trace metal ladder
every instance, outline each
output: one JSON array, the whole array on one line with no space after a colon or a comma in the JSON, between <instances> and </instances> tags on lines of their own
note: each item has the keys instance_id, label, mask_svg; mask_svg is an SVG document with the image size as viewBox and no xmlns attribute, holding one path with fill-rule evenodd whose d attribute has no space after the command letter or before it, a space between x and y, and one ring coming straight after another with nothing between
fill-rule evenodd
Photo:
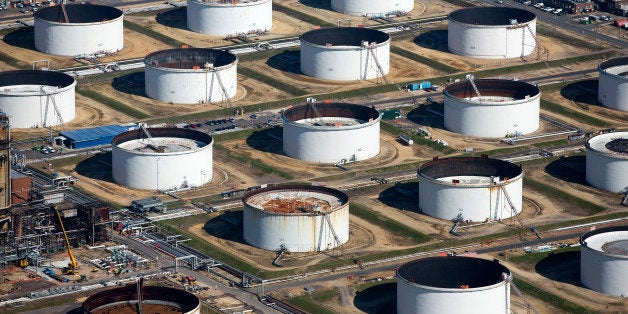
<instances>
[{"instance_id":1,"label":"metal ladder","mask_svg":"<svg viewBox=\"0 0 628 314\"><path fill-rule=\"evenodd\" d=\"M316 99L311 97L308 97L307 100L306 99L308 105L312 108L316 115L319 120L321 119L321 116L317 108L315 103L316 101Z\"/></svg>"},{"instance_id":2,"label":"metal ladder","mask_svg":"<svg viewBox=\"0 0 628 314\"><path fill-rule=\"evenodd\" d=\"M329 218L327 213L323 214L324 219L326 220L334 238L338 247L341 253L341 257L344 257L345 253L343 247L339 238L336 233L331 221Z\"/></svg>"},{"instance_id":3,"label":"metal ladder","mask_svg":"<svg viewBox=\"0 0 628 314\"><path fill-rule=\"evenodd\" d=\"M385 82L386 84L390 84L385 74L384 73L383 69L380 64L374 52L374 48L375 42L372 42L367 48L373 60L376 65L378 71Z\"/></svg>"},{"instance_id":4,"label":"metal ladder","mask_svg":"<svg viewBox=\"0 0 628 314\"><path fill-rule=\"evenodd\" d=\"M469 74L465 76L467 80L471 85L478 97L481 97L481 95L478 88L477 87L474 81L474 75L470 74Z\"/></svg>"},{"instance_id":5,"label":"metal ladder","mask_svg":"<svg viewBox=\"0 0 628 314\"><path fill-rule=\"evenodd\" d=\"M522 228L525 228L525 226L520 216L520 212L518 213L511 199L504 186L505 185L499 185L499 187L502 191L508 203L511 208L512 214L516 217L520 224Z\"/></svg>"},{"instance_id":6,"label":"metal ladder","mask_svg":"<svg viewBox=\"0 0 628 314\"><path fill-rule=\"evenodd\" d=\"M536 314L540 314L539 313L535 307L529 302L521 292L519 289L512 280L512 279L508 274L504 273L502 273L502 278L503 276L504 280L509 282L511 287L522 300L527 307L528 313L530 313L530 310Z\"/></svg>"},{"instance_id":7,"label":"metal ladder","mask_svg":"<svg viewBox=\"0 0 628 314\"><path fill-rule=\"evenodd\" d=\"M229 106L229 108L232 108L233 106L227 91L224 85L218 72L215 69L211 71L214 73L214 74L216 78L224 96L224 100L226 100Z\"/></svg>"},{"instance_id":8,"label":"metal ladder","mask_svg":"<svg viewBox=\"0 0 628 314\"><path fill-rule=\"evenodd\" d=\"M63 119L59 109L56 103L55 96L54 94L50 93L43 88L45 87L42 87L42 92L46 94L47 99L48 103L45 109L44 123L44 127L49 127L48 122L47 124L48 113L49 103L52 102L53 108L63 130L63 131L67 130Z\"/></svg>"},{"instance_id":9,"label":"metal ladder","mask_svg":"<svg viewBox=\"0 0 628 314\"><path fill-rule=\"evenodd\" d=\"M163 152L163 148L158 147L155 143L152 136L146 127L144 123L140 123L139 126L140 128L145 134L150 143L147 146L152 149L158 152Z\"/></svg>"}]
</instances>

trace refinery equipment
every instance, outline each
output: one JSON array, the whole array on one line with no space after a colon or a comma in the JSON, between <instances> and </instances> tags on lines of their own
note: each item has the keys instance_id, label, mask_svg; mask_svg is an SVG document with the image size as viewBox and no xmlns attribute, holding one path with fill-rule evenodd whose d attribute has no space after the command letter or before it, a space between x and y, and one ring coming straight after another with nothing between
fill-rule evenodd
<instances>
[{"instance_id":1,"label":"refinery equipment","mask_svg":"<svg viewBox=\"0 0 628 314\"><path fill-rule=\"evenodd\" d=\"M331 0L331 6L334 11L357 16L367 16L371 17L375 16L402 15L412 11L414 7L414 0L372 0L368 1L358 0Z\"/></svg>"},{"instance_id":2,"label":"refinery equipment","mask_svg":"<svg viewBox=\"0 0 628 314\"><path fill-rule=\"evenodd\" d=\"M11 120L11 127L16 128L48 127L63 124L75 118L75 91L76 83L75 79L64 73L52 71L31 70L0 71L0 108Z\"/></svg>"},{"instance_id":3,"label":"refinery equipment","mask_svg":"<svg viewBox=\"0 0 628 314\"><path fill-rule=\"evenodd\" d=\"M628 283L625 275L628 274L628 225L602 228L583 234L580 239L581 248L580 251L580 278L583 285L598 292L613 296L625 297L628 296Z\"/></svg>"},{"instance_id":4,"label":"refinery equipment","mask_svg":"<svg viewBox=\"0 0 628 314\"><path fill-rule=\"evenodd\" d=\"M599 135L592 137L585 143L586 147L586 179L588 183L595 187L615 193L619 193L625 190L628 186L628 132L613 132Z\"/></svg>"},{"instance_id":5,"label":"refinery equipment","mask_svg":"<svg viewBox=\"0 0 628 314\"><path fill-rule=\"evenodd\" d=\"M527 134L536 131L540 125L540 102L541 94L539 88L531 84L520 81L497 79L480 79L474 80L473 76L468 76L467 80L450 84L443 90L444 98L444 126L450 131L476 137L505 137L511 134Z\"/></svg>"},{"instance_id":6,"label":"refinery equipment","mask_svg":"<svg viewBox=\"0 0 628 314\"><path fill-rule=\"evenodd\" d=\"M212 180L213 174L212 166L213 140L211 136L205 133L191 129L171 128L140 128L119 134L112 139L112 175L115 182L131 188L155 190L177 190L200 186ZM145 133L144 129L150 131Z\"/></svg>"},{"instance_id":7,"label":"refinery equipment","mask_svg":"<svg viewBox=\"0 0 628 314\"><path fill-rule=\"evenodd\" d=\"M243 235L246 242L256 247L272 251L305 252L316 252L339 248L342 252L342 247L349 239L349 197L341 191L326 187L303 185L279 185L255 190L245 195L242 200L244 204L243 215Z\"/></svg>"},{"instance_id":8,"label":"refinery equipment","mask_svg":"<svg viewBox=\"0 0 628 314\"><path fill-rule=\"evenodd\" d=\"M187 0L187 27L194 32L214 36L233 36L268 32L272 27L272 0Z\"/></svg>"},{"instance_id":9,"label":"refinery equipment","mask_svg":"<svg viewBox=\"0 0 628 314\"><path fill-rule=\"evenodd\" d=\"M42 8L34 13L34 46L39 51L53 55L72 56L98 56L116 52L122 50L124 46L123 33L123 11L113 7L93 4L67 4Z\"/></svg>"},{"instance_id":10,"label":"refinery equipment","mask_svg":"<svg viewBox=\"0 0 628 314\"><path fill-rule=\"evenodd\" d=\"M624 56L605 61L599 64L598 69L599 74L598 95L598 101L606 107L617 110L628 111L628 56Z\"/></svg>"},{"instance_id":11,"label":"refinery equipment","mask_svg":"<svg viewBox=\"0 0 628 314\"><path fill-rule=\"evenodd\" d=\"M67 250L70 261L67 268L64 269L64 274L74 274L77 270L78 266L78 262L77 262L71 249L71 246L70 241L68 237L63 223L62 216L57 206L52 206L55 211L64 237L66 242L66 250Z\"/></svg>"},{"instance_id":12,"label":"refinery equipment","mask_svg":"<svg viewBox=\"0 0 628 314\"><path fill-rule=\"evenodd\" d=\"M359 161L371 158L379 154L380 150L380 113L376 110L366 106L344 103L324 103L294 106L282 112L283 128L283 151L287 156L308 162L329 163L345 163Z\"/></svg>"},{"instance_id":13,"label":"refinery equipment","mask_svg":"<svg viewBox=\"0 0 628 314\"><path fill-rule=\"evenodd\" d=\"M469 57L490 59L524 57L534 52L537 45L536 34L536 15L526 10L508 7L476 7L456 10L449 14L448 21L448 50L455 54Z\"/></svg>"},{"instance_id":14,"label":"refinery equipment","mask_svg":"<svg viewBox=\"0 0 628 314\"><path fill-rule=\"evenodd\" d=\"M301 35L300 39L301 47L300 60L301 72L306 75L320 79L345 81L352 80L365 80L383 77L390 71L390 36L382 31L366 28L338 27L312 30Z\"/></svg>"},{"instance_id":15,"label":"refinery equipment","mask_svg":"<svg viewBox=\"0 0 628 314\"><path fill-rule=\"evenodd\" d=\"M10 146L11 137L10 128L10 123L9 119L5 113L0 112L0 217L1 221L5 220L4 218L9 217L6 214L6 210L11 206L12 200L11 177ZM0 223L0 228L4 229L2 225Z\"/></svg>"},{"instance_id":16,"label":"refinery equipment","mask_svg":"<svg viewBox=\"0 0 628 314\"><path fill-rule=\"evenodd\" d=\"M180 48L159 51L149 54L145 59L145 91L147 96L160 101L187 104L208 103L226 101L230 104L230 98L235 96L237 92L237 57L233 54L222 50L202 48Z\"/></svg>"},{"instance_id":17,"label":"refinery equipment","mask_svg":"<svg viewBox=\"0 0 628 314\"><path fill-rule=\"evenodd\" d=\"M437 158L422 165L418 171L419 183L419 210L426 215L437 218L449 220L474 221L497 221L515 216L522 211L522 186L523 172L520 166L508 162L483 156L481 157L469 157Z\"/></svg>"}]
</instances>

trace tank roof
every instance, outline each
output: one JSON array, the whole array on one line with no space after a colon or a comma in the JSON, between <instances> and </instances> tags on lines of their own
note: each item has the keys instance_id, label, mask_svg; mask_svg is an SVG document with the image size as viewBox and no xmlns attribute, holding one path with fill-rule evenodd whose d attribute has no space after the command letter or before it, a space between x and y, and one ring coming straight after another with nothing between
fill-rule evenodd
<instances>
[{"instance_id":1,"label":"tank roof","mask_svg":"<svg viewBox=\"0 0 628 314\"><path fill-rule=\"evenodd\" d=\"M442 158L437 158L431 161L424 163L418 170L419 175L432 179L436 179L445 177L460 176L495 177L512 179L524 174L521 167L513 163L497 159L492 159L485 156L481 157L464 157Z\"/></svg>"},{"instance_id":2,"label":"tank roof","mask_svg":"<svg viewBox=\"0 0 628 314\"><path fill-rule=\"evenodd\" d=\"M590 149L599 153L620 158L624 158L628 159L628 132L613 132L595 136L589 139L586 143L586 147Z\"/></svg>"},{"instance_id":3,"label":"tank roof","mask_svg":"<svg viewBox=\"0 0 628 314\"><path fill-rule=\"evenodd\" d=\"M333 211L348 203L348 196L344 193L338 190L326 187L305 185L280 185L271 187L255 190L245 195L242 200L245 204L263 211L281 214L308 215L319 213L325 213Z\"/></svg>"},{"instance_id":4,"label":"tank roof","mask_svg":"<svg viewBox=\"0 0 628 314\"><path fill-rule=\"evenodd\" d=\"M628 258L628 225L616 226L601 228L583 234L580 238L580 242L581 246L600 252L607 255L611 255L623 258Z\"/></svg>"},{"instance_id":5,"label":"tank roof","mask_svg":"<svg viewBox=\"0 0 628 314\"><path fill-rule=\"evenodd\" d=\"M123 11L114 7L101 5L89 4L66 4L65 8L68 18L69 24L94 23L117 19L123 15ZM34 13L34 18L54 22L64 23L64 16L63 11L60 5L53 6L42 8Z\"/></svg>"},{"instance_id":6,"label":"tank roof","mask_svg":"<svg viewBox=\"0 0 628 314\"><path fill-rule=\"evenodd\" d=\"M12 71L4 71L0 72L0 87L4 86L27 85L40 85L60 87L67 87L75 83L75 79L69 75L61 72L36 70L16 70Z\"/></svg>"},{"instance_id":7,"label":"tank roof","mask_svg":"<svg viewBox=\"0 0 628 314\"><path fill-rule=\"evenodd\" d=\"M456 10L450 13L448 19L465 24L485 26L504 26L513 25L512 20L516 20L516 24L518 24L530 22L536 19L536 15L532 12L525 10L516 8L504 7L475 7Z\"/></svg>"},{"instance_id":8,"label":"tank roof","mask_svg":"<svg viewBox=\"0 0 628 314\"><path fill-rule=\"evenodd\" d=\"M415 284L435 288L463 290L491 286L503 282L504 280L503 274L510 276L510 270L496 261L491 261L478 258L457 256L440 256L438 257L431 257L415 260L404 264L398 268L397 273L398 277Z\"/></svg>"},{"instance_id":9,"label":"tank roof","mask_svg":"<svg viewBox=\"0 0 628 314\"><path fill-rule=\"evenodd\" d=\"M283 111L282 118L287 121L298 121L308 119L312 119L320 117L325 118L347 118L361 121L361 123L366 123L370 121L378 119L380 115L378 111L370 107L361 105L346 103L317 103L315 104L318 115L310 104L294 106L293 107Z\"/></svg>"},{"instance_id":10,"label":"tank roof","mask_svg":"<svg viewBox=\"0 0 628 314\"><path fill-rule=\"evenodd\" d=\"M598 70L604 72L615 75L619 77L623 77L624 79L628 80L628 56L622 56L624 57L619 57L607 60L603 62L598 65Z\"/></svg>"},{"instance_id":11,"label":"tank roof","mask_svg":"<svg viewBox=\"0 0 628 314\"><path fill-rule=\"evenodd\" d=\"M123 149L142 152L159 153L179 152L191 150L208 145L213 141L212 137L206 133L195 130L178 128L147 128L155 143L159 148L163 148L163 152L158 152L152 149L141 149L138 140L148 140L145 132L138 128L133 130L127 131L119 134L112 139L111 143L112 145ZM201 146L197 142L205 144ZM143 148L147 145L141 145ZM149 142L143 141L144 144ZM134 145L136 141L138 144Z\"/></svg>"},{"instance_id":12,"label":"tank roof","mask_svg":"<svg viewBox=\"0 0 628 314\"><path fill-rule=\"evenodd\" d=\"M540 94L540 90L538 87L528 83L520 81L496 79L475 79L474 81L482 96L494 96L507 97L516 100L522 100L528 98L534 97ZM457 98L472 98L477 96L470 82L466 80L447 85L443 92L446 95Z\"/></svg>"},{"instance_id":13,"label":"tank roof","mask_svg":"<svg viewBox=\"0 0 628 314\"><path fill-rule=\"evenodd\" d=\"M200 303L199 299L194 295L186 291L168 287L148 286L143 286L142 291L142 299L147 303L152 303L149 301L165 301L169 305L163 304L163 308L158 312L163 313L187 313L199 307ZM131 302L136 301L138 298L136 285L130 284L125 286L106 290L94 294L89 297L83 302L82 307L84 313L110 313L106 310L115 304ZM173 305L177 305L178 311L169 308ZM135 308L133 311L127 313L137 313ZM116 311L116 313L126 313L123 311ZM157 304L150 304L153 306L159 305Z\"/></svg>"},{"instance_id":14,"label":"tank roof","mask_svg":"<svg viewBox=\"0 0 628 314\"><path fill-rule=\"evenodd\" d=\"M301 35L300 39L311 44L324 45L330 44L333 46L353 46L360 47L364 41L379 43L383 43L389 41L390 37L388 34L378 30L368 28L346 27L334 27L332 28L325 28L317 29L306 32Z\"/></svg>"},{"instance_id":15,"label":"tank roof","mask_svg":"<svg viewBox=\"0 0 628 314\"><path fill-rule=\"evenodd\" d=\"M196 67L199 69L204 69L206 63L212 63L214 67L219 67L231 64L237 60L237 56L224 50L205 48L178 48L176 49L170 49L154 52L145 57L144 63L147 65L158 67L178 69L193 69Z\"/></svg>"}]
</instances>

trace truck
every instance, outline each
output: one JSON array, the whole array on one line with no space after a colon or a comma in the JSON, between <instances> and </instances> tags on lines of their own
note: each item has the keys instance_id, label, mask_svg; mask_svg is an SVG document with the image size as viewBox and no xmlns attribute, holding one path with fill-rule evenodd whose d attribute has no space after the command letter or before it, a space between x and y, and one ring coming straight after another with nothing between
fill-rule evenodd
<instances>
[{"instance_id":1,"label":"truck","mask_svg":"<svg viewBox=\"0 0 628 314\"><path fill-rule=\"evenodd\" d=\"M628 19L618 19L620 20L615 20L614 25L620 27L626 27L624 26L628 25Z\"/></svg>"},{"instance_id":2,"label":"truck","mask_svg":"<svg viewBox=\"0 0 628 314\"><path fill-rule=\"evenodd\" d=\"M398 140L407 146L410 146L414 144L413 140L407 135L403 134L399 136Z\"/></svg>"},{"instance_id":3,"label":"truck","mask_svg":"<svg viewBox=\"0 0 628 314\"><path fill-rule=\"evenodd\" d=\"M589 20L590 20L594 22L596 22L600 20L600 17L596 15L590 15L588 16Z\"/></svg>"},{"instance_id":4,"label":"truck","mask_svg":"<svg viewBox=\"0 0 628 314\"><path fill-rule=\"evenodd\" d=\"M414 83L408 84L407 89L413 91L419 90L432 87L431 86L431 82L429 81L425 81L418 83Z\"/></svg>"}]
</instances>

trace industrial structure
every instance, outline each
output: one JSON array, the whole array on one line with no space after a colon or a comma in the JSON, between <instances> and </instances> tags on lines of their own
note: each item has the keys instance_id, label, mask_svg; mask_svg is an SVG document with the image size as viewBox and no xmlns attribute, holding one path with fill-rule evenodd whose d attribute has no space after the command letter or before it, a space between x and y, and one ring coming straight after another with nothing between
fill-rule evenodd
<instances>
[{"instance_id":1,"label":"industrial structure","mask_svg":"<svg viewBox=\"0 0 628 314\"><path fill-rule=\"evenodd\" d=\"M628 189L628 132L615 132L598 135L591 138L586 142L586 179L588 183L595 187L608 191L616 193L626 193Z\"/></svg>"},{"instance_id":2,"label":"industrial structure","mask_svg":"<svg viewBox=\"0 0 628 314\"><path fill-rule=\"evenodd\" d=\"M421 313L437 314L460 313L510 313L510 282L512 278L510 271L496 260L492 261L472 257L452 256L440 256L415 260L404 264L396 270L397 282L397 313L403 314L408 313L416 314Z\"/></svg>"},{"instance_id":3,"label":"industrial structure","mask_svg":"<svg viewBox=\"0 0 628 314\"><path fill-rule=\"evenodd\" d=\"M145 91L147 96L160 101L186 104L207 103L225 101L237 94L237 57L233 54L219 49L191 48L180 48L159 51L149 54L145 59Z\"/></svg>"},{"instance_id":4,"label":"industrial structure","mask_svg":"<svg viewBox=\"0 0 628 314\"><path fill-rule=\"evenodd\" d=\"M344 193L335 189L320 186L298 185L282 185L255 190L245 195L242 200L244 204L243 215L243 235L246 242L256 247L268 250L295 252L318 252L340 247L349 240L349 197Z\"/></svg>"},{"instance_id":5,"label":"industrial structure","mask_svg":"<svg viewBox=\"0 0 628 314\"><path fill-rule=\"evenodd\" d=\"M581 248L580 251L580 278L583 285L598 292L613 296L625 297L628 296L628 284L624 275L628 273L628 225L623 226L602 228L583 234L580 239Z\"/></svg>"},{"instance_id":6,"label":"industrial structure","mask_svg":"<svg viewBox=\"0 0 628 314\"><path fill-rule=\"evenodd\" d=\"M16 128L48 127L63 124L75 118L75 91L76 83L75 79L64 73L52 71L32 70L0 71L0 109L11 119L11 127Z\"/></svg>"},{"instance_id":7,"label":"industrial structure","mask_svg":"<svg viewBox=\"0 0 628 314\"><path fill-rule=\"evenodd\" d=\"M159 190L178 190L200 186L212 180L213 174L212 162L213 154L213 140L211 136L205 133L191 129L173 128L145 128L142 124L139 128L122 133L112 138L112 172L113 180L119 184L136 189Z\"/></svg>"},{"instance_id":8,"label":"industrial structure","mask_svg":"<svg viewBox=\"0 0 628 314\"><path fill-rule=\"evenodd\" d=\"M336 28L326 28L313 30L303 33L300 38L301 47L300 54L300 69L303 74L320 79L345 81L356 80L364 80L378 78L385 78L390 69L390 36L382 31L366 28L338 27Z\"/></svg>"},{"instance_id":9,"label":"industrial structure","mask_svg":"<svg viewBox=\"0 0 628 314\"><path fill-rule=\"evenodd\" d=\"M605 61L599 64L598 69L599 74L598 95L598 101L604 106L615 110L628 111L628 56L624 56Z\"/></svg>"},{"instance_id":10,"label":"industrial structure","mask_svg":"<svg viewBox=\"0 0 628 314\"><path fill-rule=\"evenodd\" d=\"M272 0L187 0L187 26L191 31L207 35L216 36L232 36L254 34L268 32L272 27Z\"/></svg>"},{"instance_id":11,"label":"industrial structure","mask_svg":"<svg viewBox=\"0 0 628 314\"><path fill-rule=\"evenodd\" d=\"M419 210L429 216L442 219L461 221L497 221L514 216L520 213L522 209L522 188L523 172L520 166L502 160L489 158L485 155L481 157L436 158L420 166L418 171L419 183Z\"/></svg>"},{"instance_id":12,"label":"industrial structure","mask_svg":"<svg viewBox=\"0 0 628 314\"><path fill-rule=\"evenodd\" d=\"M473 80L473 76L468 76L467 80L448 85L444 90L444 126L450 131L466 135L480 137L499 137L524 135L536 131L539 127L540 102L541 94L539 88L531 84L520 81L497 79L483 79Z\"/></svg>"},{"instance_id":13,"label":"industrial structure","mask_svg":"<svg viewBox=\"0 0 628 314\"><path fill-rule=\"evenodd\" d=\"M448 15L448 50L455 54L469 57L490 59L523 57L531 54L537 46L536 31L536 15L526 10L508 7L476 7L456 10Z\"/></svg>"},{"instance_id":14,"label":"industrial structure","mask_svg":"<svg viewBox=\"0 0 628 314\"><path fill-rule=\"evenodd\" d=\"M376 17L390 15L403 15L413 10L414 6L414 0L374 0L370 1L356 0L331 0L331 6L334 11L352 15L363 16Z\"/></svg>"},{"instance_id":15,"label":"industrial structure","mask_svg":"<svg viewBox=\"0 0 628 314\"><path fill-rule=\"evenodd\" d=\"M329 163L344 163L365 160L378 155L380 151L380 113L376 110L367 106L345 103L316 103L312 101L305 105L294 106L282 112L283 128L283 151L287 156L308 162Z\"/></svg>"},{"instance_id":16,"label":"industrial structure","mask_svg":"<svg viewBox=\"0 0 628 314\"><path fill-rule=\"evenodd\" d=\"M67 56L90 57L113 53L122 50L124 46L123 33L123 12L119 9L113 7L93 4L61 4L43 8L34 13L34 42L36 50L49 54Z\"/></svg>"}]
</instances>

